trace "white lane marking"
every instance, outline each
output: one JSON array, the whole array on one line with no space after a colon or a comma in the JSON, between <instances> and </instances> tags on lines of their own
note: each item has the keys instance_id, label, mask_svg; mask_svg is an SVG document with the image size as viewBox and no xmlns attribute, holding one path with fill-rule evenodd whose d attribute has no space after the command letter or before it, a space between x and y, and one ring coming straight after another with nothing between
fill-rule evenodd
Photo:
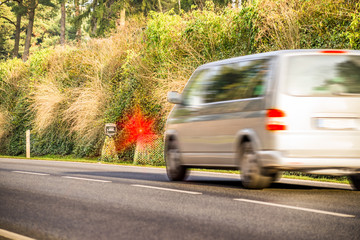
<instances>
[{"instance_id":1,"label":"white lane marking","mask_svg":"<svg viewBox=\"0 0 360 240\"><path fill-rule=\"evenodd\" d=\"M72 179L79 180L89 181L98 182L107 183L111 183L112 181L103 180L95 179L84 178L76 177L66 176L62 176L62 178Z\"/></svg>"},{"instance_id":2,"label":"white lane marking","mask_svg":"<svg viewBox=\"0 0 360 240\"><path fill-rule=\"evenodd\" d=\"M235 199L233 200L239 201L252 203L266 205L278 207L293 209L298 210L310 212L324 214L336 216L341 217L353 218L356 216L352 215L344 214L332 212L319 210L306 208L292 206L279 204L265 202L252 200L246 199Z\"/></svg>"},{"instance_id":3,"label":"white lane marking","mask_svg":"<svg viewBox=\"0 0 360 240\"><path fill-rule=\"evenodd\" d=\"M48 176L51 174L40 173L32 172L18 171L11 171L15 173L27 174L34 175L44 176Z\"/></svg>"},{"instance_id":4,"label":"white lane marking","mask_svg":"<svg viewBox=\"0 0 360 240\"><path fill-rule=\"evenodd\" d=\"M198 192L188 191L173 189L167 188L157 187L145 185L138 185L135 184L131 186L138 187L147 188L160 190L176 192L183 193L191 194L195 195L199 195L203 193Z\"/></svg>"},{"instance_id":5,"label":"white lane marking","mask_svg":"<svg viewBox=\"0 0 360 240\"><path fill-rule=\"evenodd\" d=\"M15 233L11 232L1 229L0 230L0 236L4 237L8 239L19 240L36 240L32 238L31 238Z\"/></svg>"}]
</instances>

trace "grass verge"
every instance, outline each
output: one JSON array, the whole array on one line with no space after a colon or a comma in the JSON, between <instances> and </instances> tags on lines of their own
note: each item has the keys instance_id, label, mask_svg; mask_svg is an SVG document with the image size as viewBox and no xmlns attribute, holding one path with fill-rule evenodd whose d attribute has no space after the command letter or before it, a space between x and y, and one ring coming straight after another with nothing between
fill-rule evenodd
<instances>
[{"instance_id":1,"label":"grass verge","mask_svg":"<svg viewBox=\"0 0 360 240\"><path fill-rule=\"evenodd\" d=\"M70 156L50 155L44 155L46 156L32 157L31 160L43 160L58 161L73 162L94 163L98 163L116 165L137 166L146 167L161 168L165 168L165 166L140 165L137 165L130 162L109 162L101 161L97 158L78 158L74 156L68 155ZM324 182L340 183L345 184L350 184L349 180L345 177L335 177L337 178L332 177L317 175L307 175L302 173L292 172L285 172L281 175L284 178L315 181ZM235 170L218 170L210 169L193 169L191 170L198 171L211 172L220 173L235 174L239 175L241 171ZM24 156L4 156L0 155L0 158L24 159L27 158Z\"/></svg>"}]
</instances>

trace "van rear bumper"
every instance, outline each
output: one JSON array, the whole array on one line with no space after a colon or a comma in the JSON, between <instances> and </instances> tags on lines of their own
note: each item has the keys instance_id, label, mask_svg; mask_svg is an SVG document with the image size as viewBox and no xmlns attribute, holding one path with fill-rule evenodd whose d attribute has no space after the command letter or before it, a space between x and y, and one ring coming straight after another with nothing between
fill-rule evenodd
<instances>
[{"instance_id":1,"label":"van rear bumper","mask_svg":"<svg viewBox=\"0 0 360 240\"><path fill-rule=\"evenodd\" d=\"M360 173L360 158L342 158L310 157L306 158L294 157L285 157L278 151L259 151L258 153L259 159L260 157L262 167L266 169L270 169L286 171L297 171L310 172L315 174L338 175L348 175L353 174Z\"/></svg>"}]
</instances>

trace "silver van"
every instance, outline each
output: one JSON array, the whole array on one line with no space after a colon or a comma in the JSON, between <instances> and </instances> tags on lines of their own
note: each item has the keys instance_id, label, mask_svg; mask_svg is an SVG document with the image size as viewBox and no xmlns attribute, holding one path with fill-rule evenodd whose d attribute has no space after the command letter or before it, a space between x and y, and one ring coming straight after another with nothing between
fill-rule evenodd
<instances>
[{"instance_id":1,"label":"silver van","mask_svg":"<svg viewBox=\"0 0 360 240\"><path fill-rule=\"evenodd\" d=\"M165 158L169 180L178 181L185 179L190 168L240 169L243 187L258 189L267 187L280 176L282 171L299 171L308 173L344 176L349 176L354 188L360 191L360 51L336 50L286 50L239 57L206 64L201 66L193 73L182 94L175 92L169 92L167 101L176 104L168 118L165 135Z\"/></svg>"}]
</instances>

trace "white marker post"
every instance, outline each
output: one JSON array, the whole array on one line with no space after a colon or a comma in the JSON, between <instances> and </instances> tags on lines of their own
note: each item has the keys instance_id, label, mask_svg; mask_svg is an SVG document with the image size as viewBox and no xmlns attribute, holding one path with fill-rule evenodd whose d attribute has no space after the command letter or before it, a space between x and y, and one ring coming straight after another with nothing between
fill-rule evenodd
<instances>
[{"instance_id":1,"label":"white marker post","mask_svg":"<svg viewBox=\"0 0 360 240\"><path fill-rule=\"evenodd\" d=\"M27 130L26 133L26 158L30 158L30 130Z\"/></svg>"}]
</instances>

